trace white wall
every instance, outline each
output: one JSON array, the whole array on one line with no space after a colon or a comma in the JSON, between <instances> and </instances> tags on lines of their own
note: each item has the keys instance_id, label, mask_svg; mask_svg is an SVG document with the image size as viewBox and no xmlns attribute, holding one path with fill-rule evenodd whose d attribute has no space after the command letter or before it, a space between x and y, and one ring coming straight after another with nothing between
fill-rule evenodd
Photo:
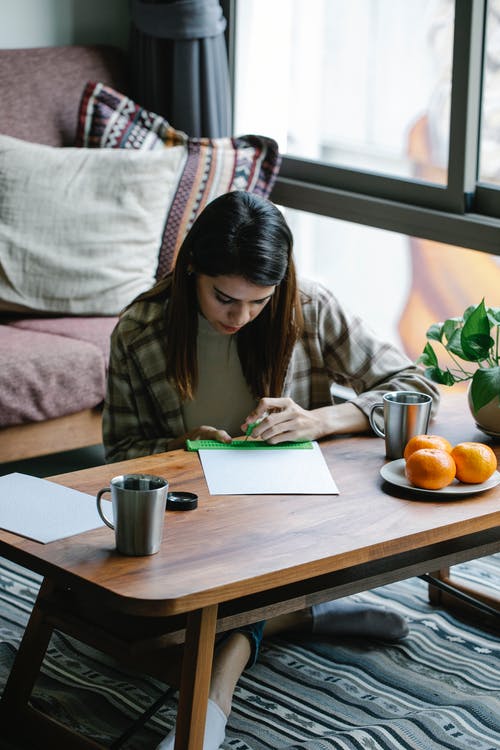
<instances>
[{"instance_id":1,"label":"white wall","mask_svg":"<svg viewBox=\"0 0 500 750\"><path fill-rule=\"evenodd\" d=\"M0 48L17 48L55 46L69 44L111 44L126 48L128 40L129 18L129 0L0 0Z\"/></svg>"}]
</instances>

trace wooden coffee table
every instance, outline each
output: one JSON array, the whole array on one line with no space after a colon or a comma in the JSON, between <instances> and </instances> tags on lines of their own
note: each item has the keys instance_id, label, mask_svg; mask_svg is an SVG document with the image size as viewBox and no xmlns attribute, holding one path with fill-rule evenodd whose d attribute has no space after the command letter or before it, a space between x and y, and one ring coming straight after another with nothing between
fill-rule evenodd
<instances>
[{"instance_id":1,"label":"wooden coffee table","mask_svg":"<svg viewBox=\"0 0 500 750\"><path fill-rule=\"evenodd\" d=\"M0 554L44 576L44 580L0 704L2 723L39 741L75 748L99 748L95 742L79 736L37 712L28 703L53 628L62 630L145 672L167 679L171 649L183 649L175 750L201 750L215 636L216 632L438 569L500 551L500 485L481 494L458 499L421 495L384 482L378 472L385 462L383 440L363 435L322 441L322 449L339 488L339 496L209 496L197 453L178 451L52 477L53 481L93 495L114 476L126 472L154 473L168 478L171 489L195 491L200 501L196 511L166 513L163 543L159 554L135 559L115 552L113 533L106 527L43 545L0 530ZM490 442L474 425L461 394L445 396L438 420L430 428L456 442L467 439Z\"/></svg>"}]
</instances>

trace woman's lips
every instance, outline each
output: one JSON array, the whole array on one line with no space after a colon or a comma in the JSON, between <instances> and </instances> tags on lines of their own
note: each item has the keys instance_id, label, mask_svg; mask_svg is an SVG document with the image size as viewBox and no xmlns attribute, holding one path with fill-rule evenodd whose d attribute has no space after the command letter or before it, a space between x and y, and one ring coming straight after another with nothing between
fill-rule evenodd
<instances>
[{"instance_id":1,"label":"woman's lips","mask_svg":"<svg viewBox=\"0 0 500 750\"><path fill-rule=\"evenodd\" d=\"M236 333L239 329L240 331L241 326L239 327L235 327L229 326L225 324L222 323L220 324L225 331L229 333Z\"/></svg>"}]
</instances>

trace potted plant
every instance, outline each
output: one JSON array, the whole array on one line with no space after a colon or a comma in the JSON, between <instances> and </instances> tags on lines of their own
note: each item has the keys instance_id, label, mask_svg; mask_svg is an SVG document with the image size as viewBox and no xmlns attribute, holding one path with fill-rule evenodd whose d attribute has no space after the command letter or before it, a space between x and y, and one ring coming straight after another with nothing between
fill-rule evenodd
<instances>
[{"instance_id":1,"label":"potted plant","mask_svg":"<svg viewBox=\"0 0 500 750\"><path fill-rule=\"evenodd\" d=\"M470 381L469 392L469 405L479 428L489 434L500 436L500 308L485 307L484 299L476 306L471 306L466 309L461 317L456 317L431 325L426 334L428 341L417 362L424 365L426 375L435 382L450 386L459 382ZM450 357L453 364L445 369L439 366L437 354L430 342L437 342L442 345Z\"/></svg>"}]
</instances>

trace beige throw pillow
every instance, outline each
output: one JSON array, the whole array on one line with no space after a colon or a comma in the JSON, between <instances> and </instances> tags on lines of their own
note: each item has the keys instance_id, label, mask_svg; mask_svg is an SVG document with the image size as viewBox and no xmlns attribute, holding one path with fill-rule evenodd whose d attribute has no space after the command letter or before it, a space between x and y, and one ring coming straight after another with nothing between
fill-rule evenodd
<instances>
[{"instance_id":1,"label":"beige throw pillow","mask_svg":"<svg viewBox=\"0 0 500 750\"><path fill-rule=\"evenodd\" d=\"M0 310L18 312L46 312L82 315L115 315L138 294L154 284L164 223L186 158L185 150L181 145L154 151L48 147L0 135Z\"/></svg>"}]
</instances>

